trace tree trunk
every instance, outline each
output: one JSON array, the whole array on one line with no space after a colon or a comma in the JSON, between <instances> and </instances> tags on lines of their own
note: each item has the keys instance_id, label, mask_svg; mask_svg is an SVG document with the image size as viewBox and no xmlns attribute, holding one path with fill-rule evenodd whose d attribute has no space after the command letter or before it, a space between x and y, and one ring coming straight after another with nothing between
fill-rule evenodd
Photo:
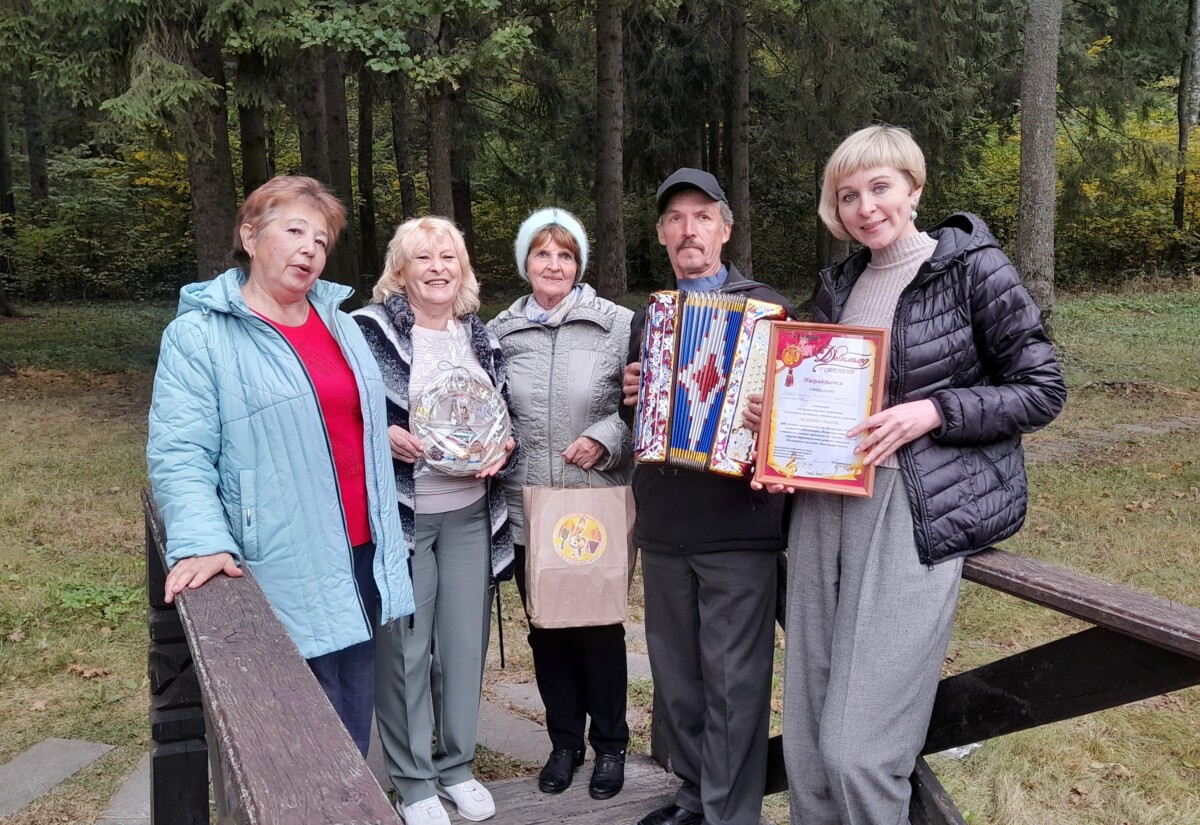
<instances>
[{"instance_id":1,"label":"tree trunk","mask_svg":"<svg viewBox=\"0 0 1200 825\"><path fill-rule=\"evenodd\" d=\"M248 196L256 189L270 179L267 138L265 126L265 113L262 108L243 105L238 107L242 163L242 189L244 197ZM237 64L237 75L239 87L244 88L252 84L262 83L265 70L261 56L256 52L249 52L239 56Z\"/></svg>"},{"instance_id":2,"label":"tree trunk","mask_svg":"<svg viewBox=\"0 0 1200 825\"><path fill-rule=\"evenodd\" d=\"M219 42L201 41L190 50L193 67L217 84L219 90L216 102L212 105L195 104L189 113L193 128L200 145L188 154L188 170L192 201L198 275L202 280L212 278L226 267L236 212L236 195L229 144L224 71Z\"/></svg>"},{"instance_id":3,"label":"tree trunk","mask_svg":"<svg viewBox=\"0 0 1200 825\"><path fill-rule=\"evenodd\" d=\"M1056 88L1059 35L1062 16L1062 0L1030 0L1026 21L1021 89L1021 140L1020 205L1017 249L1017 265L1025 284L1041 312L1047 333L1053 335L1054 281L1054 232L1056 184Z\"/></svg>"},{"instance_id":4,"label":"tree trunk","mask_svg":"<svg viewBox=\"0 0 1200 825\"><path fill-rule=\"evenodd\" d=\"M1199 0L1190 0L1187 8L1186 38L1178 86L1177 104L1178 138L1176 164L1176 180L1173 207L1173 222L1178 235L1172 245L1171 256L1177 272L1182 272L1183 252L1180 236L1185 228L1187 169L1187 154L1191 128L1197 124L1198 109L1196 96L1200 91L1200 7Z\"/></svg>"},{"instance_id":5,"label":"tree trunk","mask_svg":"<svg viewBox=\"0 0 1200 825\"><path fill-rule=\"evenodd\" d=\"M357 176L359 196L358 225L361 235L360 270L365 280L370 280L369 276L380 270L376 227L373 160L374 154L374 81L370 70L364 65L358 71L358 165Z\"/></svg>"},{"instance_id":6,"label":"tree trunk","mask_svg":"<svg viewBox=\"0 0 1200 825\"><path fill-rule=\"evenodd\" d=\"M329 183L333 192L346 207L347 224L327 264L327 279L348 285L358 290L363 287L360 277L358 241L353 190L347 102L342 57L332 50L328 50L324 64L325 74L325 127L330 173Z\"/></svg>"},{"instance_id":7,"label":"tree trunk","mask_svg":"<svg viewBox=\"0 0 1200 825\"><path fill-rule=\"evenodd\" d=\"M443 80L427 97L427 130L428 134L427 167L430 212L434 215L452 217L454 207L452 185L451 145L453 138L453 105L450 95L450 86Z\"/></svg>"},{"instance_id":8,"label":"tree trunk","mask_svg":"<svg viewBox=\"0 0 1200 825\"><path fill-rule=\"evenodd\" d=\"M749 157L749 58L747 37L746 0L736 0L731 5L732 123L733 142L731 148L730 206L735 218L729 253L731 259L747 277L752 277L750 176Z\"/></svg>"},{"instance_id":9,"label":"tree trunk","mask_svg":"<svg viewBox=\"0 0 1200 825\"><path fill-rule=\"evenodd\" d=\"M456 141L451 151L453 216L462 231L469 255L474 256L476 239L474 230L470 178L471 154L469 150L461 146L461 141Z\"/></svg>"},{"instance_id":10,"label":"tree trunk","mask_svg":"<svg viewBox=\"0 0 1200 825\"><path fill-rule=\"evenodd\" d=\"M721 127L719 117L714 115L713 119L708 122L706 139L707 145L705 170L715 175L720 174L720 155L721 151L720 140L720 131Z\"/></svg>"},{"instance_id":11,"label":"tree trunk","mask_svg":"<svg viewBox=\"0 0 1200 825\"><path fill-rule=\"evenodd\" d=\"M8 89L6 84L0 82L0 230L6 238L15 237L15 205L13 176L11 162L11 150L8 127ZM12 317L15 312L0 283L0 316ZM0 247L0 274L12 274L13 268L5 247Z\"/></svg>"},{"instance_id":12,"label":"tree trunk","mask_svg":"<svg viewBox=\"0 0 1200 825\"><path fill-rule=\"evenodd\" d=\"M325 109L326 103L324 54L321 49L312 48L301 51L296 59L292 85L287 86L289 93L289 106L292 110L297 126L303 174L313 177L327 184L331 183L328 137L325 131L326 125Z\"/></svg>"},{"instance_id":13,"label":"tree trunk","mask_svg":"<svg viewBox=\"0 0 1200 825\"><path fill-rule=\"evenodd\" d=\"M625 295L627 287L626 250L623 222L623 167L624 91L622 14L617 0L598 0L596 14L597 115L598 137L596 176L596 213L595 280L597 292L603 297L616 301Z\"/></svg>"},{"instance_id":14,"label":"tree trunk","mask_svg":"<svg viewBox=\"0 0 1200 825\"><path fill-rule=\"evenodd\" d=\"M393 150L400 193L402 218L413 218L417 213L416 193L410 157L410 118L408 110L407 87L407 80L401 72L397 72L392 82L391 91L391 119Z\"/></svg>"},{"instance_id":15,"label":"tree trunk","mask_svg":"<svg viewBox=\"0 0 1200 825\"><path fill-rule=\"evenodd\" d=\"M47 167L47 153L46 138L42 113L42 93L40 85L33 77L27 75L22 84L23 117L29 168L30 192L31 206L35 212L47 201L49 194Z\"/></svg>"},{"instance_id":16,"label":"tree trunk","mask_svg":"<svg viewBox=\"0 0 1200 825\"><path fill-rule=\"evenodd\" d=\"M11 157L11 147L8 126L8 85L0 82L0 221L3 225L5 234L10 236L14 233L12 223L15 216L14 184Z\"/></svg>"}]
</instances>

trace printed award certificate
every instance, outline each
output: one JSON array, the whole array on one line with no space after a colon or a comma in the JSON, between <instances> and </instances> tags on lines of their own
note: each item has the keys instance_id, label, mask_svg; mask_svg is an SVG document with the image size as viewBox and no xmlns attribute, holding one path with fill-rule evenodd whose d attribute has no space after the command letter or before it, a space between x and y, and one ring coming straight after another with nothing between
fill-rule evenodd
<instances>
[{"instance_id":1,"label":"printed award certificate","mask_svg":"<svg viewBox=\"0 0 1200 825\"><path fill-rule=\"evenodd\" d=\"M882 408L887 365L888 329L777 321L772 323L763 415L754 480L766 484L869 497L873 490L874 466L864 466L854 449L863 436L852 439L845 434L854 426Z\"/></svg>"}]
</instances>

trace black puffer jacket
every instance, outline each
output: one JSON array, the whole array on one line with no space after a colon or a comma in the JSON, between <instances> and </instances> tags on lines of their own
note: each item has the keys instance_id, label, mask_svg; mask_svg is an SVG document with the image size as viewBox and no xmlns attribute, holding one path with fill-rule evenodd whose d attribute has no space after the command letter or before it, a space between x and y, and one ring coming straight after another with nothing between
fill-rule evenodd
<instances>
[{"instance_id":1,"label":"black puffer jacket","mask_svg":"<svg viewBox=\"0 0 1200 825\"><path fill-rule=\"evenodd\" d=\"M747 480L654 465L637 465L632 483L636 504L634 543L642 551L681 553L687 554L729 550L779 551L786 548L785 496L752 490ZM728 280L716 291L744 293L753 298L780 304L785 307L790 318L796 316L791 302L764 284L748 279L730 263ZM628 363L640 359L645 317L644 307L632 319ZM621 417L632 426L635 408L621 405Z\"/></svg>"},{"instance_id":2,"label":"black puffer jacket","mask_svg":"<svg viewBox=\"0 0 1200 825\"><path fill-rule=\"evenodd\" d=\"M959 212L927 232L938 245L900 297L892 327L887 406L929 398L939 407L943 427L912 441L897 453L913 513L915 537L921 563L931 564L977 551L1018 532L1027 511L1027 484L1020 436L1049 424L1065 405L1066 390L1054 349L1042 329L1039 312L1012 265L983 221L974 215ZM814 322L837 323L854 284L869 262L870 250L865 249L824 272L812 305Z\"/></svg>"}]
</instances>

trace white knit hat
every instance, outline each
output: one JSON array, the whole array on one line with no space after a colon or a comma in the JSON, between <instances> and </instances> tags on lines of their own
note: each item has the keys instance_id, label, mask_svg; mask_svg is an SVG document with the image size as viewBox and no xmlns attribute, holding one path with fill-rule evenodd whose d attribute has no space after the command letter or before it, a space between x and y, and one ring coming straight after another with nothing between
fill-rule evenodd
<instances>
[{"instance_id":1,"label":"white knit hat","mask_svg":"<svg viewBox=\"0 0 1200 825\"><path fill-rule=\"evenodd\" d=\"M529 281L526 269L526 263L534 237L542 230L551 226L558 225L571 234L579 247L579 261L578 271L575 279L576 283L582 280L587 265L589 248L586 233L582 225L575 216L565 210L557 208L545 208L534 212L522 223L515 241L515 255L519 273L523 280Z\"/></svg>"}]
</instances>

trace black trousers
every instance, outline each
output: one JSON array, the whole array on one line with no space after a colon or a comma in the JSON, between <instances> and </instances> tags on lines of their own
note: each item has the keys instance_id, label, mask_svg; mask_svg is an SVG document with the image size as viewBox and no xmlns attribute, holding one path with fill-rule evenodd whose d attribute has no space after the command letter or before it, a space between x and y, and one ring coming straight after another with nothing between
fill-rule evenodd
<instances>
[{"instance_id":1,"label":"black trousers","mask_svg":"<svg viewBox=\"0 0 1200 825\"><path fill-rule=\"evenodd\" d=\"M587 739L597 754L618 754L628 746L629 732L626 716L627 666L623 624L555 629L543 629L530 626L528 640L533 656L538 689L546 711L547 726L553 750L578 750L583 748L586 717L592 717ZM515 575L522 602L526 604L526 547L516 544Z\"/></svg>"}]
</instances>

